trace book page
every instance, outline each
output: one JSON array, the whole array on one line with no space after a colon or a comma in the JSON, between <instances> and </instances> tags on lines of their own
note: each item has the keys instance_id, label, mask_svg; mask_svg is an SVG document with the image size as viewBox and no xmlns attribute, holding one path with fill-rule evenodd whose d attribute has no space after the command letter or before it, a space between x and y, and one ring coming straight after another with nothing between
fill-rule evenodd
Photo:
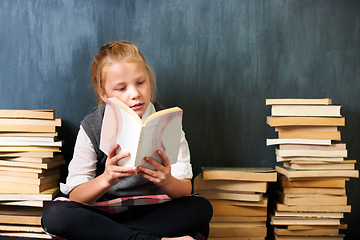
<instances>
[{"instance_id":1,"label":"book page","mask_svg":"<svg viewBox=\"0 0 360 240\"><path fill-rule=\"evenodd\" d=\"M100 144L100 148L107 156L112 146L114 146L117 142L120 146L115 154L119 154L123 152L130 152L130 156L119 161L118 165L123 166L134 166L136 153L137 152L138 142L141 130L141 126L136 120L120 107L108 100L104 115L101 133Z\"/></svg>"},{"instance_id":2,"label":"book page","mask_svg":"<svg viewBox=\"0 0 360 240\"><path fill-rule=\"evenodd\" d=\"M182 124L182 111L175 111L155 118L146 124L146 127L143 128L143 132L141 138L141 143L138 152L137 162L136 165L142 165L150 169L154 169L152 165L149 164L144 161L144 157L147 156L152 158L161 163L162 160L157 153L157 150L162 150L168 157L171 164L175 163L177 159L181 134Z\"/></svg>"}]
</instances>

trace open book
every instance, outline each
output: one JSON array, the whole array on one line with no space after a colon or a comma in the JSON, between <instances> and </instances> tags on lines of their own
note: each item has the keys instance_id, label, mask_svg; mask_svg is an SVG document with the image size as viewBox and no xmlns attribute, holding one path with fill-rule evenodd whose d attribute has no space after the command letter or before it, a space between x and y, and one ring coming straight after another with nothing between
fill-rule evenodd
<instances>
[{"instance_id":1,"label":"open book","mask_svg":"<svg viewBox=\"0 0 360 240\"><path fill-rule=\"evenodd\" d=\"M109 98L107 102L102 125L100 144L100 148L104 153L108 155L110 148L117 143L121 146L117 149L117 154L124 152L129 152L130 156L120 160L118 165L123 166L137 166L141 165L150 169L155 169L152 165L144 161L144 157L150 157L161 163L162 161L156 150L162 150L168 157L171 164L175 163L177 159L181 134L182 124L182 119L183 111L177 107L162 110L152 114L143 123L139 116L130 108L119 100L115 98Z\"/></svg>"}]
</instances>

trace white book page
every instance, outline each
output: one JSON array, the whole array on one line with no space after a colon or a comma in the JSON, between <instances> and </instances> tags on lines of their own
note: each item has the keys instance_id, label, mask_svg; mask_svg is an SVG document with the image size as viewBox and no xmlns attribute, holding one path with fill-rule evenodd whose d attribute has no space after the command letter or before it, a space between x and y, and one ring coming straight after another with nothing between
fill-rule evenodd
<instances>
[{"instance_id":1,"label":"white book page","mask_svg":"<svg viewBox=\"0 0 360 240\"><path fill-rule=\"evenodd\" d=\"M140 134L142 126L131 116L122 109L110 101L108 100L104 115L101 133L100 144L100 148L104 153L108 155L111 148L113 146L117 143L120 145L116 153L117 154L124 152L130 152L130 156L119 161L117 165L124 166L134 166L137 149L138 145L138 141Z\"/></svg>"},{"instance_id":2,"label":"white book page","mask_svg":"<svg viewBox=\"0 0 360 240\"><path fill-rule=\"evenodd\" d=\"M142 126L138 124L138 122L134 120L131 116L124 111L122 111L123 121L121 132L118 136L117 138L117 142L120 146L116 154L120 154L124 152L128 152L130 153L129 157L124 158L119 161L118 164L120 166L133 166L138 167L135 163L136 156L139 143L140 134L141 132Z\"/></svg>"},{"instance_id":3,"label":"white book page","mask_svg":"<svg viewBox=\"0 0 360 240\"><path fill-rule=\"evenodd\" d=\"M141 146L138 151L138 156L137 161L140 161L135 165L141 165L150 169L155 169L151 164L144 162L144 157L148 156L152 158L161 163L162 163L162 159L160 157L157 153L157 150L162 150L168 157L171 164L175 163L177 159L179 148L181 134L182 118L182 111L178 111L163 115L158 117L147 123L146 127L143 128L143 132L141 138L142 143L139 145Z\"/></svg>"}]
</instances>

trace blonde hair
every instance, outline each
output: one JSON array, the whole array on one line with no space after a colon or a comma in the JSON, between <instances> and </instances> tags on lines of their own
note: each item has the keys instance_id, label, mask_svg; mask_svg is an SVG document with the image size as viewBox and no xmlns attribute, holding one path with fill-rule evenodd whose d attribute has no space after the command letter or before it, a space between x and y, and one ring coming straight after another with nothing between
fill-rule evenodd
<instances>
[{"instance_id":1,"label":"blonde hair","mask_svg":"<svg viewBox=\"0 0 360 240\"><path fill-rule=\"evenodd\" d=\"M133 43L125 41L114 41L106 44L101 47L97 55L95 56L91 66L92 82L93 88L96 94L98 106L100 106L104 103L101 97L100 93L105 93L106 70L105 72L104 70L106 67L121 61L132 62L141 62L146 69L150 78L151 88L151 102L155 102L156 94L156 82L155 75L153 71L146 61L144 57L140 51Z\"/></svg>"}]
</instances>

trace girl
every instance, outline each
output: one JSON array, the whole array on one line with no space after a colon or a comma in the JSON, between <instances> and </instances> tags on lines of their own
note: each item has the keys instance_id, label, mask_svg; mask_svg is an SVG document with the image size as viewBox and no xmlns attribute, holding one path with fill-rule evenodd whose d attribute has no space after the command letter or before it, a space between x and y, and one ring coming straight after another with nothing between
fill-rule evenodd
<instances>
[{"instance_id":1,"label":"girl","mask_svg":"<svg viewBox=\"0 0 360 240\"><path fill-rule=\"evenodd\" d=\"M111 97L116 97L136 112L143 121L150 115L161 108L155 101L156 84L153 72L136 46L129 42L123 41L115 41L102 46L93 61L91 68L93 87L97 97L99 108L94 112L87 115L81 123L75 146L73 158L69 165L69 173L65 184L60 184L61 192L69 196L69 201L54 201L45 207L42 218L42 225L45 231L52 235L68 239L170 239L193 239L197 232L206 229L212 216L212 206L205 198L190 195L192 191L191 179L192 175L188 145L183 132L177 162L171 166L167 157L160 149L157 153L163 160L162 165L150 157L146 157L145 161L156 167L155 171L142 167L121 167L121 159L128 157L129 153L116 154L119 145L112 146L107 157L99 148L102 119L107 99ZM129 207L117 214L110 214L97 208L94 203L101 200L109 200L121 197L152 195L158 195L166 193L172 200L163 203Z\"/></svg>"}]
</instances>

